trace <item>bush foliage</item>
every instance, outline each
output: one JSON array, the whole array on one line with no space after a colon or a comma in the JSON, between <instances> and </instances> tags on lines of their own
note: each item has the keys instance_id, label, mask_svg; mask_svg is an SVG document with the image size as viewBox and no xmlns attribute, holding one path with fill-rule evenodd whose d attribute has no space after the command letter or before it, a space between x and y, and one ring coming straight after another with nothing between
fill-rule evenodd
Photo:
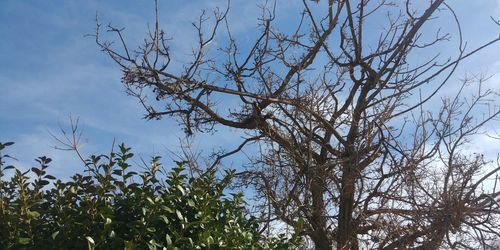
<instances>
[{"instance_id":1,"label":"bush foliage","mask_svg":"<svg viewBox=\"0 0 500 250\"><path fill-rule=\"evenodd\" d=\"M37 160L39 166L23 172L8 163L12 157L3 153L6 147L14 143L0 143L0 249L254 249L290 249L298 243L298 238L287 239L284 235L269 237L265 237L258 232L259 225L256 219L245 214L242 193L226 195L225 190L230 182L234 172L229 171L221 178L216 178L216 171L209 171L197 177L188 177L185 173L184 163L178 161L176 167L166 172L160 164L160 157L152 157L151 166L140 173L131 171L129 162L133 155L128 147L121 144L118 151L105 155L92 155L85 162L87 171L83 174L76 174L66 182L46 173L52 159L40 156ZM3 180L7 171L12 171L10 180Z\"/></svg>"}]
</instances>

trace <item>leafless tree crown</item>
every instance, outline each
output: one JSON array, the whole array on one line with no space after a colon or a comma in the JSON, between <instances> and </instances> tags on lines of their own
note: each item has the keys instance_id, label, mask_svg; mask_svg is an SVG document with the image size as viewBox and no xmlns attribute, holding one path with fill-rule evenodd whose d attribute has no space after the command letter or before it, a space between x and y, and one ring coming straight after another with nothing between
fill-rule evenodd
<instances>
[{"instance_id":1,"label":"leafless tree crown","mask_svg":"<svg viewBox=\"0 0 500 250\"><path fill-rule=\"evenodd\" d=\"M473 75L464 78L458 87L452 76L460 62L500 40L498 36L479 47L470 49L462 39L459 18L445 1L336 0L310 1L304 0L296 21L280 30L276 17L280 3L266 2L259 17L257 34L252 43L240 43L231 32L230 7L215 10L212 15L204 13L192 24L199 38L190 61L179 70L172 68L171 40L159 26L157 8L156 21L141 46L134 50L129 48L120 29L109 26L107 30L117 35L118 47L102 40L98 22L96 37L97 44L123 69L123 82L129 94L137 98L144 107L150 120L172 115L180 121L187 134L212 131L215 124L243 130L245 136L239 147L214 156L214 167L225 157L239 152L248 145L259 144L261 151L240 175L242 184L252 186L261 202L260 212L264 222L279 221L299 230L312 241L317 249L399 249L414 248L423 249L488 247L499 234L500 193L497 188L499 162L465 151L471 137L481 132L484 124L498 118L498 93L484 87L485 77ZM454 46L450 32L429 28L429 21L447 14L459 30L452 36L458 44L453 57L443 59L438 48ZM451 86L458 91L454 96L435 98L444 86ZM215 41L221 46L217 48L209 45Z\"/></svg>"}]
</instances>

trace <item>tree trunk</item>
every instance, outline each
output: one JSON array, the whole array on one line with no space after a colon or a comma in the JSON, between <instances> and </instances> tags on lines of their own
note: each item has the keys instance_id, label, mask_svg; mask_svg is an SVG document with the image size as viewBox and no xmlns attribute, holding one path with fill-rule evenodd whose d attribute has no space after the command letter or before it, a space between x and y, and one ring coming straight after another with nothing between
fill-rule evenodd
<instances>
[{"instance_id":1,"label":"tree trunk","mask_svg":"<svg viewBox=\"0 0 500 250\"><path fill-rule=\"evenodd\" d=\"M352 163L346 163L343 168L342 187L340 199L339 212L338 227L336 240L337 242L337 249L342 250L353 249L357 249L355 242L355 235L353 235L352 215L354 204L354 193L355 189L354 184L356 178L356 174L355 169Z\"/></svg>"},{"instance_id":2,"label":"tree trunk","mask_svg":"<svg viewBox=\"0 0 500 250\"><path fill-rule=\"evenodd\" d=\"M314 230L310 236L314 243L316 249L323 250L332 250L332 243L328 236L327 227L327 223L324 210L325 206L323 197L325 189L324 182L324 175L319 171L315 171L315 175L311 182L310 186L310 190L312 197L312 209L311 213L312 217L310 222L314 229Z\"/></svg>"},{"instance_id":3,"label":"tree trunk","mask_svg":"<svg viewBox=\"0 0 500 250\"><path fill-rule=\"evenodd\" d=\"M311 238L314 243L315 247L315 249L320 250L331 250L332 248L332 246L326 235L321 232L315 231L314 231L312 235L310 235Z\"/></svg>"}]
</instances>

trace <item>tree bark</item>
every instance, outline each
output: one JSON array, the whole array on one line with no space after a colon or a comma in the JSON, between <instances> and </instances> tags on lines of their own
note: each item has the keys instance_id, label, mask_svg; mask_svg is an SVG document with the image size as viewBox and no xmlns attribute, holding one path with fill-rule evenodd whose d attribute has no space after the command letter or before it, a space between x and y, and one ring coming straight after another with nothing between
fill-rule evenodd
<instances>
[{"instance_id":1,"label":"tree bark","mask_svg":"<svg viewBox=\"0 0 500 250\"><path fill-rule=\"evenodd\" d=\"M324 210L325 207L323 195L324 193L324 175L320 173L316 173L315 176L317 178L313 178L310 185L310 189L312 196L312 219L311 223L314 228L311 238L315 244L315 248L321 250L331 250L332 243L329 238L327 228L327 223Z\"/></svg>"},{"instance_id":2,"label":"tree bark","mask_svg":"<svg viewBox=\"0 0 500 250\"><path fill-rule=\"evenodd\" d=\"M354 184L356 176L355 167L350 163L346 163L343 168L342 186L339 209L339 214L337 234L336 241L337 239L337 249L342 250L347 249L351 249L357 244L353 244L353 239L356 237L353 235L352 214L354 206L354 193L355 189Z\"/></svg>"}]
</instances>

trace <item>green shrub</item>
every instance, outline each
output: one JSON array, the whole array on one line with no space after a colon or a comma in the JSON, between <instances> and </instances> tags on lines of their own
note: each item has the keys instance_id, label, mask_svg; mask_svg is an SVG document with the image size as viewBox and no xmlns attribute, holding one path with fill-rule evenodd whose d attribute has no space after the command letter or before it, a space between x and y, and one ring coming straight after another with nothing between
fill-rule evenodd
<instances>
[{"instance_id":1,"label":"green shrub","mask_svg":"<svg viewBox=\"0 0 500 250\"><path fill-rule=\"evenodd\" d=\"M263 237L258 230L259 225L255 218L246 216L242 194L225 195L224 191L230 182L234 173L230 171L220 180L216 178L215 171L209 171L195 178L189 178L185 173L184 163L177 161L177 166L168 172L164 171L159 162L160 157L152 158L150 167L141 173L131 171L129 162L133 155L123 144L119 146L119 152L89 157L85 163L87 170L85 174L75 174L70 181L65 182L47 174L50 158L40 156L37 160L40 166L24 172L6 163L10 157L1 152L14 143L0 143L0 249L278 249L292 248L298 241L297 236L288 241L284 235L273 237ZM6 171L14 171L11 180L3 180Z\"/></svg>"}]
</instances>

